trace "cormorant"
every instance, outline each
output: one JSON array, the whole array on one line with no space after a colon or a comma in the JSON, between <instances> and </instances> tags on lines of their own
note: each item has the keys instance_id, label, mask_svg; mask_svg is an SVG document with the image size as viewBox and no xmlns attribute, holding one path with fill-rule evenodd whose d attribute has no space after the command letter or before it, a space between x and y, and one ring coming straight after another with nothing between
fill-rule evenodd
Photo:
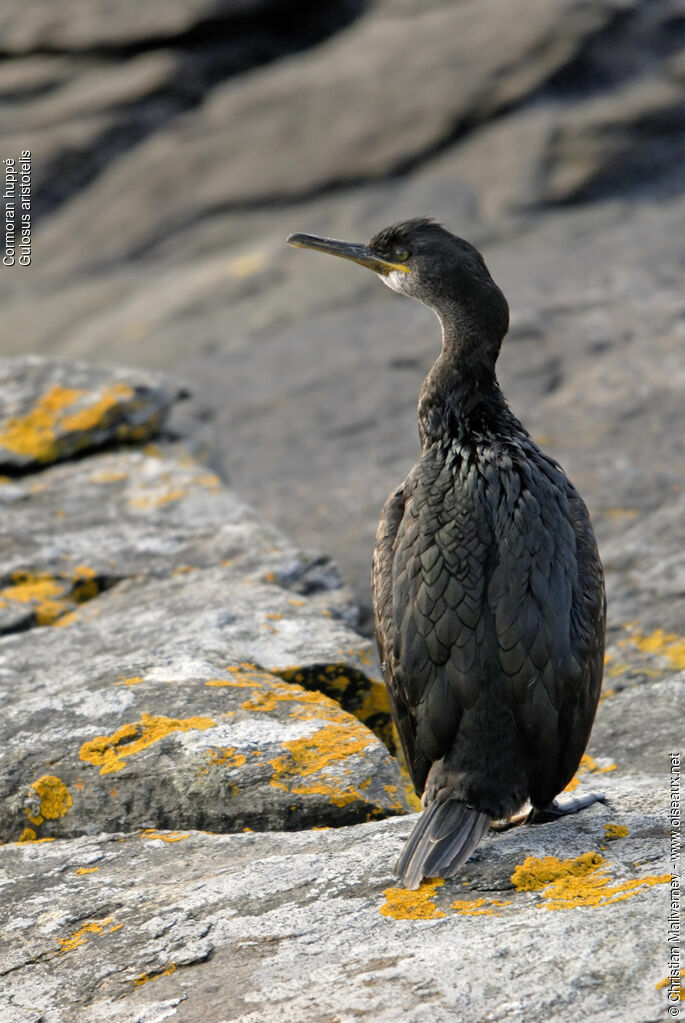
<instances>
[{"instance_id":1,"label":"cormorant","mask_svg":"<svg viewBox=\"0 0 685 1023\"><path fill-rule=\"evenodd\" d=\"M294 233L288 244L340 256L374 270L391 289L421 301L435 312L442 328L442 350L421 388L418 406L421 459L387 501L380 517L373 560L373 598L379 651L394 718L415 789L425 807L395 867L407 888L417 888L423 877L450 877L472 853L493 819L510 819L530 800L535 815L554 818L604 797L592 795L560 805L554 800L574 776L589 737L601 688L606 611L602 568L587 508L560 466L540 450L508 406L496 379L495 365L509 322L508 305L478 250L430 219L413 219L382 229L366 246Z\"/></svg>"}]
</instances>

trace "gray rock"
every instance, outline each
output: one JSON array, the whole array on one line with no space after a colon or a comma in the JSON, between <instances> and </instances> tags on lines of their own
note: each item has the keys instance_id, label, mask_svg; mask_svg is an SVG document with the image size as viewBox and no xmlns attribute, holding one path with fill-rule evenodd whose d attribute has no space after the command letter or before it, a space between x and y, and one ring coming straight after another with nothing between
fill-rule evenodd
<instances>
[{"instance_id":1,"label":"gray rock","mask_svg":"<svg viewBox=\"0 0 685 1023\"><path fill-rule=\"evenodd\" d=\"M255 518L254 511L223 485L216 475L181 451L170 457L157 446L150 445L143 451L123 450L53 467L15 482L7 478L0 486L0 505L4 505L0 539L3 569L0 575L0 632L11 632L31 624L48 624L125 577L149 575L166 576L221 564L239 579L271 582L298 593L326 593L326 607L353 622L356 614L348 593L341 589L339 575L329 559L303 554L273 528Z\"/></svg>"},{"instance_id":2,"label":"gray rock","mask_svg":"<svg viewBox=\"0 0 685 1023\"><path fill-rule=\"evenodd\" d=\"M589 5L578 0L529 0L515 7L500 0L450 5L387 0L375 4L345 31L300 58L280 61L255 74L217 86L190 117L180 118L136 146L124 161L112 163L89 188L57 212L36 236L43 266L59 273L149 250L157 241L214 210L303 198L327 188L383 178L422 160L469 125L486 120L525 97L578 53L587 39L633 5L635 0L605 0ZM78 238L78 245L67 246L66 222ZM203 168L188 189L188 167ZM431 53L430 73L426 71L425 54ZM127 187L133 178L138 186L132 191Z\"/></svg>"},{"instance_id":3,"label":"gray rock","mask_svg":"<svg viewBox=\"0 0 685 1023\"><path fill-rule=\"evenodd\" d=\"M82 363L60 363L32 356L20 361L0 359L0 470L28 469L111 444L129 441L143 441L160 431L171 405L185 393L181 387L154 375L137 370L101 369Z\"/></svg>"},{"instance_id":4,"label":"gray rock","mask_svg":"<svg viewBox=\"0 0 685 1023\"><path fill-rule=\"evenodd\" d=\"M21 53L33 50L92 50L109 46L123 46L148 42L180 35L199 23L218 17L237 17L257 13L273 5L274 0L222 0L218 3L202 0L171 4L159 2L141 5L130 2L114 8L104 0L85 6L63 2L53 8L48 8L38 0L29 0L24 7L21 19L13 18L7 11L0 20L0 30L6 51Z\"/></svg>"},{"instance_id":5,"label":"gray rock","mask_svg":"<svg viewBox=\"0 0 685 1023\"><path fill-rule=\"evenodd\" d=\"M397 819L320 832L224 836L182 831L102 836L3 847L2 960L5 1005L23 1018L85 1023L106 1016L117 1023L157 1019L212 1023L230 1019L251 1023L353 1019L369 1011L380 1023L446 1021L455 1019L550 1021L586 1018L606 1023L617 1018L635 1023L661 1016L667 995L655 986L667 973L666 925L670 868L664 836L667 774L635 776L617 770L602 777L610 802L562 822L489 836L459 876L443 885L427 882L416 894L398 890L390 869L412 820Z\"/></svg>"},{"instance_id":6,"label":"gray rock","mask_svg":"<svg viewBox=\"0 0 685 1023\"><path fill-rule=\"evenodd\" d=\"M166 453L155 447L96 455L0 484L0 502L6 507L0 543L5 583L0 589L0 677L4 684L3 756L0 771L0 836L63 836L169 824L223 830L289 828L345 823L407 810L399 769L371 728L393 745L385 687L371 673L372 647L345 624L354 615L348 595L329 561L305 556L265 524L209 471L169 444ZM86 368L52 365L50 380L79 376ZM17 393L26 367L17 362Z\"/></svg>"}]
</instances>

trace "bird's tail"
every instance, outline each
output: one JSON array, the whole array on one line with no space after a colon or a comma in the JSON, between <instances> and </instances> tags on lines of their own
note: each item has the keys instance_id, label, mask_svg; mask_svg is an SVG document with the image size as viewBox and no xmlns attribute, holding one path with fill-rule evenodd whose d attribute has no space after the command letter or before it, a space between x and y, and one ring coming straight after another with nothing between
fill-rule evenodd
<instances>
[{"instance_id":1,"label":"bird's tail","mask_svg":"<svg viewBox=\"0 0 685 1023\"><path fill-rule=\"evenodd\" d=\"M422 813L399 858L395 870L407 889L417 889L423 877L439 877L444 878L452 876L474 851L489 827L491 816L475 809L453 796L442 799L438 798Z\"/></svg>"}]
</instances>

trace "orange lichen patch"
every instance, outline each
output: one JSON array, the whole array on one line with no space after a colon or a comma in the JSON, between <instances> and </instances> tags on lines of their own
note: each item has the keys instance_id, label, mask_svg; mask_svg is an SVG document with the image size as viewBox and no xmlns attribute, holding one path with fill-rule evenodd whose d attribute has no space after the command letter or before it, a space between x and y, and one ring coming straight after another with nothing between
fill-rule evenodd
<instances>
[{"instance_id":1,"label":"orange lichen patch","mask_svg":"<svg viewBox=\"0 0 685 1023\"><path fill-rule=\"evenodd\" d=\"M629 830L627 826L610 823L603 826L608 840L624 838L629 835Z\"/></svg>"},{"instance_id":2,"label":"orange lichen patch","mask_svg":"<svg viewBox=\"0 0 685 1023\"><path fill-rule=\"evenodd\" d=\"M54 627L67 627L74 623L77 617L75 612L69 612L69 613L61 615L58 619L52 623Z\"/></svg>"},{"instance_id":3,"label":"orange lichen patch","mask_svg":"<svg viewBox=\"0 0 685 1023\"><path fill-rule=\"evenodd\" d=\"M601 766L595 758L587 754L583 754L581 758L578 774L591 773L610 773L617 769L617 766L614 762L607 765Z\"/></svg>"},{"instance_id":4,"label":"orange lichen patch","mask_svg":"<svg viewBox=\"0 0 685 1023\"><path fill-rule=\"evenodd\" d=\"M620 640L619 645L624 646L632 643L641 651L662 656L667 659L670 667L676 670L685 669L685 638L675 633L667 633L662 629L658 629L649 635L643 635L635 632L629 639Z\"/></svg>"},{"instance_id":5,"label":"orange lichen patch","mask_svg":"<svg viewBox=\"0 0 685 1023\"><path fill-rule=\"evenodd\" d=\"M86 943L90 934L102 934L106 924L111 923L112 917L109 917L99 922L95 921L85 924L67 938L55 939L60 947L60 953L68 952Z\"/></svg>"},{"instance_id":6,"label":"orange lichen patch","mask_svg":"<svg viewBox=\"0 0 685 1023\"><path fill-rule=\"evenodd\" d=\"M221 481L215 474L207 473L196 478L193 482L198 484L208 489L213 492L218 492L221 488Z\"/></svg>"},{"instance_id":7,"label":"orange lichen patch","mask_svg":"<svg viewBox=\"0 0 685 1023\"><path fill-rule=\"evenodd\" d=\"M95 866L90 868L84 867L77 868L74 872L76 876L80 876L89 874L98 871L99 867Z\"/></svg>"},{"instance_id":8,"label":"orange lichen patch","mask_svg":"<svg viewBox=\"0 0 685 1023\"><path fill-rule=\"evenodd\" d=\"M148 982L154 980L173 974L176 970L176 967L174 963L170 963L166 969L157 973L150 974L144 973L134 979L134 983L135 987L139 987Z\"/></svg>"},{"instance_id":9,"label":"orange lichen patch","mask_svg":"<svg viewBox=\"0 0 685 1023\"><path fill-rule=\"evenodd\" d=\"M682 978L685 978L685 968L678 973L677 971L673 976L667 976L655 984L656 989L662 989L667 987L678 993L678 1000L685 1001L685 985Z\"/></svg>"},{"instance_id":10,"label":"orange lichen patch","mask_svg":"<svg viewBox=\"0 0 685 1023\"><path fill-rule=\"evenodd\" d=\"M73 803L72 798L66 786L58 777L51 775L44 775L29 786L40 799L40 809L38 814L32 816L29 809L26 810L27 817L31 823L37 826L41 825L45 819L57 819L66 815Z\"/></svg>"},{"instance_id":11,"label":"orange lichen patch","mask_svg":"<svg viewBox=\"0 0 685 1023\"><path fill-rule=\"evenodd\" d=\"M56 385L38 399L32 410L24 416L11 418L6 421L0 436L0 446L19 455L35 458L40 461L49 461L58 456L55 434L63 411L74 404L87 393L83 390L71 389Z\"/></svg>"},{"instance_id":12,"label":"orange lichen patch","mask_svg":"<svg viewBox=\"0 0 685 1023\"><path fill-rule=\"evenodd\" d=\"M539 859L528 857L522 865L517 866L510 880L518 891L540 891L545 901L537 907L553 910L607 905L628 899L648 887L670 882L670 874L646 876L611 885L610 878L601 868L605 867L606 861L599 853L589 852L570 860L559 860L554 857Z\"/></svg>"},{"instance_id":13,"label":"orange lichen patch","mask_svg":"<svg viewBox=\"0 0 685 1023\"><path fill-rule=\"evenodd\" d=\"M93 568L82 563L81 565L75 566L73 570L73 576L75 580L85 580L94 579L97 573Z\"/></svg>"},{"instance_id":14,"label":"orange lichen patch","mask_svg":"<svg viewBox=\"0 0 685 1023\"><path fill-rule=\"evenodd\" d=\"M129 473L125 471L109 470L101 470L91 474L89 478L91 482L98 483L102 483L119 482L128 478Z\"/></svg>"},{"instance_id":15,"label":"orange lichen patch","mask_svg":"<svg viewBox=\"0 0 685 1023\"><path fill-rule=\"evenodd\" d=\"M583 754L576 774L567 785L563 791L568 792L575 790L580 783L580 776L589 773L610 773L617 769L615 762L601 767L597 760L589 755Z\"/></svg>"},{"instance_id":16,"label":"orange lichen patch","mask_svg":"<svg viewBox=\"0 0 685 1023\"><path fill-rule=\"evenodd\" d=\"M207 758L212 766L234 766L238 767L244 765L247 759L244 754L236 752L235 748L213 748L206 751Z\"/></svg>"},{"instance_id":17,"label":"orange lichen patch","mask_svg":"<svg viewBox=\"0 0 685 1023\"><path fill-rule=\"evenodd\" d=\"M582 877L594 871L605 862L603 857L597 852L588 852L574 859L560 860L552 856L540 859L528 856L522 865L517 865L511 877L512 883L517 891L534 891L539 890L563 877Z\"/></svg>"},{"instance_id":18,"label":"orange lichen patch","mask_svg":"<svg viewBox=\"0 0 685 1023\"><path fill-rule=\"evenodd\" d=\"M271 620L282 620L284 616L282 613L266 613L265 618Z\"/></svg>"},{"instance_id":19,"label":"orange lichen patch","mask_svg":"<svg viewBox=\"0 0 685 1023\"><path fill-rule=\"evenodd\" d=\"M626 662L618 662L606 670L606 674L608 677L615 678L620 676L631 670L632 666Z\"/></svg>"},{"instance_id":20,"label":"orange lichen patch","mask_svg":"<svg viewBox=\"0 0 685 1023\"><path fill-rule=\"evenodd\" d=\"M488 905L490 900L484 897L473 900L456 900L450 904L450 908L455 909L459 915L466 916L482 916L486 915L491 916L495 915L495 910ZM501 905L504 903L495 903Z\"/></svg>"},{"instance_id":21,"label":"orange lichen patch","mask_svg":"<svg viewBox=\"0 0 685 1023\"><path fill-rule=\"evenodd\" d=\"M130 399L134 393L130 387L120 383L114 383L105 388L95 400L87 391L55 385L37 400L33 408L26 415L7 419L0 434L0 446L17 454L45 462L55 460L60 454L60 434L86 432L95 428L109 425L112 421L115 408L123 400ZM123 426L124 432L129 434L134 428ZM71 411L80 403L82 408Z\"/></svg>"},{"instance_id":22,"label":"orange lichen patch","mask_svg":"<svg viewBox=\"0 0 685 1023\"><path fill-rule=\"evenodd\" d=\"M51 842L55 840L53 836L41 838L40 839L36 837L36 832L31 828L28 827L24 828L20 837L15 845L28 843L39 844L47 842Z\"/></svg>"},{"instance_id":23,"label":"orange lichen patch","mask_svg":"<svg viewBox=\"0 0 685 1023\"><path fill-rule=\"evenodd\" d=\"M122 383L114 383L107 386L103 391L99 399L76 412L65 416L61 420L60 425L62 429L71 432L86 431L111 423L113 409L121 402L132 398L134 394L132 388ZM129 429L133 432L135 427Z\"/></svg>"},{"instance_id":24,"label":"orange lichen patch","mask_svg":"<svg viewBox=\"0 0 685 1023\"><path fill-rule=\"evenodd\" d=\"M216 687L220 688L223 687L230 688L234 687L243 688L253 688L254 683L250 681L238 681L234 679L213 679L205 682L205 685L209 687Z\"/></svg>"},{"instance_id":25,"label":"orange lichen patch","mask_svg":"<svg viewBox=\"0 0 685 1023\"><path fill-rule=\"evenodd\" d=\"M100 774L112 773L121 770L125 767L125 759L147 748L173 732L185 732L193 730L205 730L216 725L215 721L208 717L195 716L184 719L174 719L164 716L154 716L143 712L140 723L131 723L123 725L110 736L98 736L82 745L79 755L81 759L100 767Z\"/></svg>"},{"instance_id":26,"label":"orange lichen patch","mask_svg":"<svg viewBox=\"0 0 685 1023\"><path fill-rule=\"evenodd\" d=\"M271 669L273 674L286 681L303 685L309 690L317 690L335 700L347 711L366 724L393 753L397 749L386 689L384 684L366 675L345 663L333 663L306 670L299 666Z\"/></svg>"},{"instance_id":27,"label":"orange lichen patch","mask_svg":"<svg viewBox=\"0 0 685 1023\"><path fill-rule=\"evenodd\" d=\"M0 607L6 607L9 602L24 604L32 604L37 624L43 626L55 624L59 618L61 624L66 624L65 620L70 600L81 603L93 598L99 591L94 570L84 565L75 567L71 578L56 578L47 574L35 574L19 571L12 574L12 584L0 591Z\"/></svg>"},{"instance_id":28,"label":"orange lichen patch","mask_svg":"<svg viewBox=\"0 0 685 1023\"><path fill-rule=\"evenodd\" d=\"M401 888L391 888L384 891L386 901L380 908L379 912L385 916L400 920L414 920L443 918L447 915L436 906L433 900L438 887L444 885L444 880L440 879L424 880L417 890L411 891Z\"/></svg>"},{"instance_id":29,"label":"orange lichen patch","mask_svg":"<svg viewBox=\"0 0 685 1023\"><path fill-rule=\"evenodd\" d=\"M616 695L617 690L610 688L602 690L599 698L600 702L604 700L612 697Z\"/></svg>"},{"instance_id":30,"label":"orange lichen patch","mask_svg":"<svg viewBox=\"0 0 685 1023\"><path fill-rule=\"evenodd\" d=\"M320 729L312 736L283 743L287 754L268 762L275 772L270 785L293 793L306 795L316 794L325 795L333 805L340 807L347 805L356 800L364 800L364 794L347 784L345 776L350 772L344 762L351 756L363 752L369 745L369 733L364 730L357 734L355 729L333 724ZM295 779L313 775L325 771L325 777L317 782L305 783L295 783Z\"/></svg>"},{"instance_id":31,"label":"orange lichen patch","mask_svg":"<svg viewBox=\"0 0 685 1023\"><path fill-rule=\"evenodd\" d=\"M285 742L283 746L289 754L268 762L277 775L287 774L305 777L316 773L355 754L361 753L368 747L370 738L369 733L353 728L342 728L330 725L320 729L311 736Z\"/></svg>"},{"instance_id":32,"label":"orange lichen patch","mask_svg":"<svg viewBox=\"0 0 685 1023\"><path fill-rule=\"evenodd\" d=\"M126 678L122 677L117 681L116 686L120 686L124 685L129 687L134 686L140 684L145 680L140 676L133 676Z\"/></svg>"},{"instance_id":33,"label":"orange lichen patch","mask_svg":"<svg viewBox=\"0 0 685 1023\"><path fill-rule=\"evenodd\" d=\"M0 606L7 606L7 602L11 601L24 604L30 603L34 605L34 611L38 625L49 625L69 609L63 599L65 592L65 584L48 575L34 575L27 573L19 572L12 575L13 584L0 591Z\"/></svg>"},{"instance_id":34,"label":"orange lichen patch","mask_svg":"<svg viewBox=\"0 0 685 1023\"><path fill-rule=\"evenodd\" d=\"M160 840L169 843L175 843L181 841L190 837L189 833L171 832L160 832L154 829L146 829L141 832L141 838Z\"/></svg>"},{"instance_id":35,"label":"orange lichen patch","mask_svg":"<svg viewBox=\"0 0 685 1023\"><path fill-rule=\"evenodd\" d=\"M577 880L572 878L561 878L543 892L543 898L549 900L543 907L550 910L570 909L588 906L601 906L627 900L649 887L670 882L671 874L647 876L622 882L616 885L609 885L610 878L602 873Z\"/></svg>"},{"instance_id":36,"label":"orange lichen patch","mask_svg":"<svg viewBox=\"0 0 685 1023\"><path fill-rule=\"evenodd\" d=\"M136 510L149 510L179 500L187 495L187 491L183 489L177 489L158 492L151 492L132 497L128 501L129 507Z\"/></svg>"}]
</instances>

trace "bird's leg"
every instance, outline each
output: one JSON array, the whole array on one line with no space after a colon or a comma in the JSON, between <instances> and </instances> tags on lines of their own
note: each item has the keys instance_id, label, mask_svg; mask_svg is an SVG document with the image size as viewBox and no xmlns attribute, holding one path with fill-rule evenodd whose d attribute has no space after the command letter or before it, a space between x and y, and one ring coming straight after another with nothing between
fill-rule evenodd
<instances>
[{"instance_id":1,"label":"bird's leg","mask_svg":"<svg viewBox=\"0 0 685 1023\"><path fill-rule=\"evenodd\" d=\"M605 793L589 793L582 796L572 797L562 802L555 799L545 808L533 807L528 816L529 823L534 824L548 823L564 816L578 812L597 802L604 802L606 798Z\"/></svg>"},{"instance_id":2,"label":"bird's leg","mask_svg":"<svg viewBox=\"0 0 685 1023\"><path fill-rule=\"evenodd\" d=\"M533 811L530 804L526 803L522 809L509 817L493 820L490 825L491 829L498 832L502 832L525 823L528 821L530 816Z\"/></svg>"}]
</instances>

